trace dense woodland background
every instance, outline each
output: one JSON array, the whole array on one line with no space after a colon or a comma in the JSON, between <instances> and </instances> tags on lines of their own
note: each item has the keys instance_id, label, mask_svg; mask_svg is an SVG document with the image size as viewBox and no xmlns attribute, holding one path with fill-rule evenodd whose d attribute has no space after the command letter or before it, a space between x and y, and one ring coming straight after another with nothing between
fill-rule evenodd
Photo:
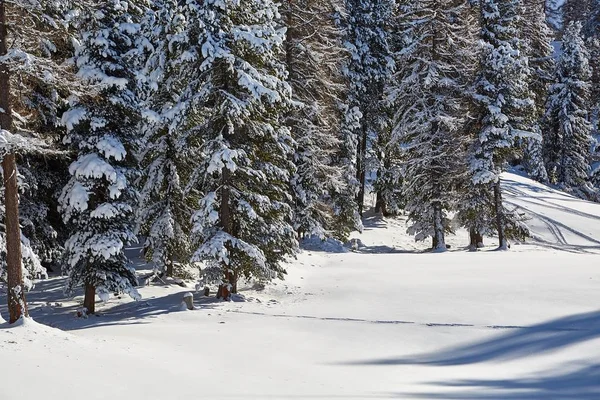
<instances>
[{"instance_id":1,"label":"dense woodland background","mask_svg":"<svg viewBox=\"0 0 600 400\"><path fill-rule=\"evenodd\" d=\"M600 152L597 141L600 100L600 0L539 1L501 0L286 0L280 3L269 0L145 0L71 1L19 0L0 2L0 101L6 199L1 212L7 221L0 239L3 249L2 276L9 281L9 302L26 309L22 292L50 271L68 275L67 292L85 286L87 312L94 313L94 297L124 292L137 299L135 272L124 255L124 248L142 237L145 256L159 274L184 277L189 266L202 261L202 274L220 284L219 296L227 298L240 278L273 279L285 275L283 262L296 252L303 237L347 239L351 231L360 230L366 192L377 193L376 212L387 217L407 213L415 240L432 240L432 250L446 250L445 236L459 228L469 229L473 251L483 245L483 236L497 236L500 249L529 235L523 217L503 203L500 176L508 167L521 168L535 179L592 201L600 200ZM10 266L18 227L9 224L11 178L18 184L23 276L11 279ZM10 160L15 153L18 175L10 172Z\"/></svg>"}]
</instances>

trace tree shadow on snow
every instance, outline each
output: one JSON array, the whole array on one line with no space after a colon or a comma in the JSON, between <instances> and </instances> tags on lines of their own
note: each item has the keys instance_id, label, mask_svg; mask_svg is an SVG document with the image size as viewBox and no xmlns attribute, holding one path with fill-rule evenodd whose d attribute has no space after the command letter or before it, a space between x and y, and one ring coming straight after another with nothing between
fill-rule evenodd
<instances>
[{"instance_id":1,"label":"tree shadow on snow","mask_svg":"<svg viewBox=\"0 0 600 400\"><path fill-rule=\"evenodd\" d=\"M502 361L519 359L554 352L573 345L600 338L600 311L564 317L527 327L504 327L508 332L490 339L437 352L405 357L369 360L354 362L345 365L395 366L400 365L456 366L475 364L492 361ZM600 364L591 364L584 365L567 365L557 370L522 378L489 380L466 379L447 382L428 382L437 386L452 388L446 393L402 393L394 394L397 398L456 399L507 400L516 399L525 400L542 399L585 400L600 399Z\"/></svg>"},{"instance_id":2,"label":"tree shadow on snow","mask_svg":"<svg viewBox=\"0 0 600 400\"><path fill-rule=\"evenodd\" d=\"M72 304L71 300L68 305L61 303L66 300L63 291L64 279L53 279L38 282L34 290L27 295L30 316L36 321L43 324L64 330L75 330L101 326L132 324L144 324L149 319L174 312L180 312L185 290L163 296L150 298L142 298L139 302L127 299L123 303L120 299L128 296L120 295L118 299L112 298L106 303L96 302L96 314L85 318L77 317L77 313L81 308L82 304ZM194 304L197 309L210 309L222 302L213 297L205 297L200 293L190 290L194 297ZM7 315L6 306L1 306L0 311L1 315ZM74 293L75 297L83 295L80 289ZM0 304L6 303L6 297L0 297Z\"/></svg>"},{"instance_id":3,"label":"tree shadow on snow","mask_svg":"<svg viewBox=\"0 0 600 400\"><path fill-rule=\"evenodd\" d=\"M482 380L474 379L460 380L449 382L429 382L429 384L453 389L446 392L420 393L394 393L395 397L404 399L408 397L413 398L435 399L486 400L534 400L549 399L572 400L595 400L600 399L600 363L575 367L568 365L556 370L524 378L512 379Z\"/></svg>"},{"instance_id":4,"label":"tree shadow on snow","mask_svg":"<svg viewBox=\"0 0 600 400\"><path fill-rule=\"evenodd\" d=\"M554 351L575 344L595 339L600 337L600 311L569 316L527 327L515 327L503 326L497 328L508 329L508 333L474 344L465 345L434 353L405 357L361 361L350 363L354 365L422 365L449 366L473 364L495 360L512 360Z\"/></svg>"}]
</instances>

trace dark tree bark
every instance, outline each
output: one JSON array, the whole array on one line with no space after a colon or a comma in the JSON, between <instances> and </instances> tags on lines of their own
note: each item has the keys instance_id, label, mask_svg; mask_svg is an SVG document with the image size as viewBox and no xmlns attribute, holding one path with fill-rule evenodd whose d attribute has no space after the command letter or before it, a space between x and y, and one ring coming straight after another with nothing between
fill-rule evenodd
<instances>
[{"instance_id":1,"label":"dark tree bark","mask_svg":"<svg viewBox=\"0 0 600 400\"><path fill-rule=\"evenodd\" d=\"M170 259L167 263L166 268L166 275L169 277L173 277L174 273L174 262L171 260Z\"/></svg>"},{"instance_id":2,"label":"dark tree bark","mask_svg":"<svg viewBox=\"0 0 600 400\"><path fill-rule=\"evenodd\" d=\"M14 323L22 316L28 316L28 312L24 293L22 271L22 256L19 219L16 159L14 152L5 155L2 164L4 179L5 198L6 232L8 291L9 322ZM0 125L3 130L12 131L12 110L10 102L10 72L7 64L0 64ZM5 1L0 0L0 56L7 55L7 29Z\"/></svg>"},{"instance_id":3,"label":"dark tree bark","mask_svg":"<svg viewBox=\"0 0 600 400\"><path fill-rule=\"evenodd\" d=\"M376 213L380 214L385 217L389 215L387 211L386 203L381 191L378 191L377 194L375 210Z\"/></svg>"},{"instance_id":4,"label":"dark tree bark","mask_svg":"<svg viewBox=\"0 0 600 400\"><path fill-rule=\"evenodd\" d=\"M359 183L359 191L357 197L358 210L360 215L363 216L364 204L365 193L366 175L366 162L367 140L367 129L363 126L362 133L362 137L359 138L359 144L357 166L357 179ZM363 125L366 123L363 120Z\"/></svg>"},{"instance_id":5,"label":"dark tree bark","mask_svg":"<svg viewBox=\"0 0 600 400\"><path fill-rule=\"evenodd\" d=\"M96 289L94 285L87 283L85 285L84 303L83 305L86 310L87 315L88 314L94 314L95 312L95 299Z\"/></svg>"},{"instance_id":6,"label":"dark tree bark","mask_svg":"<svg viewBox=\"0 0 600 400\"><path fill-rule=\"evenodd\" d=\"M496 217L496 221L499 243L499 249L507 249L507 246L504 229L504 220L502 198L500 183L500 180L494 184L494 204Z\"/></svg>"},{"instance_id":7,"label":"dark tree bark","mask_svg":"<svg viewBox=\"0 0 600 400\"><path fill-rule=\"evenodd\" d=\"M483 236L474 228L470 228L469 233L470 241L469 250L474 251L483 246Z\"/></svg>"},{"instance_id":8,"label":"dark tree bark","mask_svg":"<svg viewBox=\"0 0 600 400\"><path fill-rule=\"evenodd\" d=\"M437 202L433 204L433 223L434 233L432 239L432 250L442 250L447 248L445 241L445 236L444 227L442 219L442 205Z\"/></svg>"},{"instance_id":9,"label":"dark tree bark","mask_svg":"<svg viewBox=\"0 0 600 400\"><path fill-rule=\"evenodd\" d=\"M229 182L231 173L226 167L223 171L221 191L220 218L221 227L225 233L233 235L233 217L230 202L230 197ZM231 293L237 293L237 286L236 275L231 270L230 266L224 263L223 266L223 271L224 281L219 287L216 298L229 299Z\"/></svg>"}]
</instances>

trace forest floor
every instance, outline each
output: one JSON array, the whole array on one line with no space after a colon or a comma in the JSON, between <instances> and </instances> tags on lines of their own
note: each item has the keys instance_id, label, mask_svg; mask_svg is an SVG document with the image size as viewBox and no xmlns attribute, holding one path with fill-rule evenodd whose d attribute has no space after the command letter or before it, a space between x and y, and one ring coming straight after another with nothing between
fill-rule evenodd
<instances>
[{"instance_id":1,"label":"forest floor","mask_svg":"<svg viewBox=\"0 0 600 400\"><path fill-rule=\"evenodd\" d=\"M306 249L288 267L288 277L263 288L247 284L234 302L221 302L177 285L150 285L139 289L144 299L138 303L122 297L97 304L98 316L75 318L83 298L65 299L62 293L63 277L39 282L29 297L32 319L13 327L0 323L0 399L92 400L265 399L455 399L518 400L541 399L584 400L600 398L600 204L587 203L514 174L505 174L506 200L529 214L533 239L506 252L494 251L494 239L487 239L488 249L474 253L465 251L466 232L449 238L452 250L443 254L427 253L406 234L406 221L366 217L364 233L353 235L361 241L355 252L334 244ZM192 291L197 310L183 312L180 306L184 292ZM5 298L0 296L0 313L6 315Z\"/></svg>"}]
</instances>

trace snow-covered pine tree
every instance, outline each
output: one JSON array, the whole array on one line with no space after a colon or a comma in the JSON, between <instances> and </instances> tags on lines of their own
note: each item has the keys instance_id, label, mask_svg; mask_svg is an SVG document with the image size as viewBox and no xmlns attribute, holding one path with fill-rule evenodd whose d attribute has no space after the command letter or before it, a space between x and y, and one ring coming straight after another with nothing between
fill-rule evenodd
<instances>
[{"instance_id":1,"label":"snow-covered pine tree","mask_svg":"<svg viewBox=\"0 0 600 400\"><path fill-rule=\"evenodd\" d=\"M563 36L568 26L573 22L577 22L584 23L584 22L590 14L591 4L593 0L567 0L563 2L562 10L563 18Z\"/></svg>"},{"instance_id":2,"label":"snow-covered pine tree","mask_svg":"<svg viewBox=\"0 0 600 400\"><path fill-rule=\"evenodd\" d=\"M357 159L356 164L357 180L359 184L357 198L358 208L361 216L364 208L365 185L369 167L371 150L382 128L389 129L384 122L388 116L384 106L383 97L384 86L391 75L393 70L393 59L388 41L389 37L388 26L392 18L395 8L395 0L345 0L345 12L342 24L345 31L345 44L350 56L345 71L348 86L347 111L352 114L345 118L349 124L343 129L355 132L357 139ZM360 116L357 125L352 117ZM381 155L386 154L382 150Z\"/></svg>"},{"instance_id":3,"label":"snow-covered pine tree","mask_svg":"<svg viewBox=\"0 0 600 400\"><path fill-rule=\"evenodd\" d=\"M455 186L464 170L467 117L467 96L470 72L475 65L476 57L473 46L475 38L474 23L467 0L419 0L404 4L400 9L400 28L399 33L405 42L396 62L397 68L388 96L395 110L392 140L400 145L403 150L404 168L403 194L409 219L413 222L408 231L421 241L431 236L435 251L446 251L445 235L451 228L447 212L453 208L456 197Z\"/></svg>"},{"instance_id":4,"label":"snow-covered pine tree","mask_svg":"<svg viewBox=\"0 0 600 400\"><path fill-rule=\"evenodd\" d=\"M41 182L47 174L47 167L42 163L43 169L35 162L48 156L47 144L36 139L47 139L47 129L56 130L52 123L56 109L60 109L62 100L78 86L65 59L71 56L65 15L72 5L65 1L26 1L0 1L0 52L1 56L0 75L0 121L3 137L4 200L2 210L2 219L6 221L0 237L3 260L0 264L0 275L8 276L10 323L27 313L23 291L31 286L31 280L45 274L36 255L32 252L32 247L41 248L53 238L31 237L35 240L31 246L28 239L21 235L19 221L23 224L25 233L32 234L32 220L39 224L34 232L52 233L52 229L45 230L49 225L45 209L48 205L46 201L35 194L36 184L32 177ZM24 210L19 216L19 190ZM17 172L16 163L17 159L22 168Z\"/></svg>"},{"instance_id":5,"label":"snow-covered pine tree","mask_svg":"<svg viewBox=\"0 0 600 400\"><path fill-rule=\"evenodd\" d=\"M588 119L590 106L591 70L589 64L589 54L581 34L582 23L578 22L571 22L565 30L561 55L557 63L556 74L556 83L551 86L545 118L546 128L545 153L547 166L552 183L560 185L563 189L584 197L595 196L589 184L591 132L591 125Z\"/></svg>"},{"instance_id":6,"label":"snow-covered pine tree","mask_svg":"<svg viewBox=\"0 0 600 400\"><path fill-rule=\"evenodd\" d=\"M500 177L509 159L515 157L517 139L532 136L524 130L530 128L531 115L534 108L534 100L528 86L528 75L529 69L526 56L522 52L522 45L518 34L520 0L481 0L480 5L480 41L482 45L478 76L475 86L475 100L478 105L476 131L470 152L470 160L471 190L461 201L459 205L461 223L468 228L473 235L480 237L491 232L495 228L499 238L499 249L508 249L508 239L522 238L528 235L528 230L517 213L506 209L503 203Z\"/></svg>"},{"instance_id":7,"label":"snow-covered pine tree","mask_svg":"<svg viewBox=\"0 0 600 400\"><path fill-rule=\"evenodd\" d=\"M143 171L138 184L140 188L140 203L137 213L137 233L145 237L144 252L146 259L154 263L156 274L183 276L191 257L191 218L198 204L199 196L195 188L199 178L196 169L203 156L200 152L195 132L189 129L189 125L198 115L198 108L202 99L203 73L201 69L202 51L199 36L203 32L203 28L193 7L180 6L177 0L162 0L156 2L143 24L147 29L146 35L153 49L146 64L144 74L146 118L144 125L145 133L139 156ZM175 265L184 267L176 270Z\"/></svg>"},{"instance_id":8,"label":"snow-covered pine tree","mask_svg":"<svg viewBox=\"0 0 600 400\"><path fill-rule=\"evenodd\" d=\"M290 180L295 172L293 162L294 144L288 128L282 124L291 104L291 89L285 80L286 72L282 59L285 30L280 28L281 15L276 4L270 0L209 0L200 2L188 2L188 7L195 7L204 24L204 33L201 40L203 79L205 83L202 92L205 97L201 113L192 129L201 144L204 157L199 170L203 179L197 187L201 194L200 208L195 214L193 231L199 245L192 259L205 262L210 270L220 275L219 297L228 298L231 292L236 292L238 279L243 277L263 279L282 278L285 271L281 264L287 256L295 252L298 244L292 222L292 216Z\"/></svg>"},{"instance_id":9,"label":"snow-covered pine tree","mask_svg":"<svg viewBox=\"0 0 600 400\"><path fill-rule=\"evenodd\" d=\"M523 160L524 166L530 177L541 182L547 182L548 178L543 159L542 130L540 126L540 122L544 113L549 86L553 79L555 65L553 56L554 50L552 43L554 39L554 34L546 21L545 4L544 0L523 2L521 6L521 19L519 33L522 42L524 54L528 57L530 70L529 75L529 87L535 98L535 109L531 115L528 130L535 134L525 139L523 145Z\"/></svg>"},{"instance_id":10,"label":"snow-covered pine tree","mask_svg":"<svg viewBox=\"0 0 600 400\"><path fill-rule=\"evenodd\" d=\"M140 297L135 287L136 281L135 271L123 252L125 247L136 240L133 231L133 210L136 194L131 182L135 175L135 161L134 156L140 120L140 114L136 92L136 70L140 27L139 20L144 12L141 1L111 0L103 3L93 12L86 13L81 28L81 38L76 55L79 77L98 88L97 96L82 96L72 101L71 108L62 115L69 134L63 139L74 151L76 159L69 167L71 178L64 188L59 201L63 219L71 228L71 235L65 243L65 272L69 277L65 288L69 292L80 286L85 286L84 307L88 313L95 313L95 294L104 300L112 293L126 293L136 300Z\"/></svg>"},{"instance_id":11,"label":"snow-covered pine tree","mask_svg":"<svg viewBox=\"0 0 600 400\"><path fill-rule=\"evenodd\" d=\"M339 108L344 88L340 68L346 52L341 44L342 33L335 23L334 16L336 10L330 1L291 0L284 3L282 11L286 27L285 60L289 75L288 79L296 106L288 115L287 122L297 146L294 161L298 169L291 182L294 192L294 226L300 237L316 236L322 238L332 235L343 236L343 231L331 232L336 227L332 193L340 193L348 190L341 176L342 172L340 166L333 164L340 147L341 113Z\"/></svg>"},{"instance_id":12,"label":"snow-covered pine tree","mask_svg":"<svg viewBox=\"0 0 600 400\"><path fill-rule=\"evenodd\" d=\"M592 155L592 172L591 177L592 183L595 187L600 189L600 0L591 0L590 13L586 22L584 32L586 33L590 59L589 63L592 69L591 90L591 104L590 121L592 125L592 134L594 141Z\"/></svg>"},{"instance_id":13,"label":"snow-covered pine tree","mask_svg":"<svg viewBox=\"0 0 600 400\"><path fill-rule=\"evenodd\" d=\"M340 106L342 115L341 136L340 148L334 158L334 165L338 166L342 171L342 186L332 191L334 210L334 216L331 229L335 234L336 238L343 241L347 240L351 232L355 231L362 231L363 227L361 217L358 211L357 198L360 184L357 177L358 138L356 133L360 126L360 120L362 115L357 107L348 108L346 100L342 102L344 103ZM349 97L348 92L344 96L345 100Z\"/></svg>"}]
</instances>

